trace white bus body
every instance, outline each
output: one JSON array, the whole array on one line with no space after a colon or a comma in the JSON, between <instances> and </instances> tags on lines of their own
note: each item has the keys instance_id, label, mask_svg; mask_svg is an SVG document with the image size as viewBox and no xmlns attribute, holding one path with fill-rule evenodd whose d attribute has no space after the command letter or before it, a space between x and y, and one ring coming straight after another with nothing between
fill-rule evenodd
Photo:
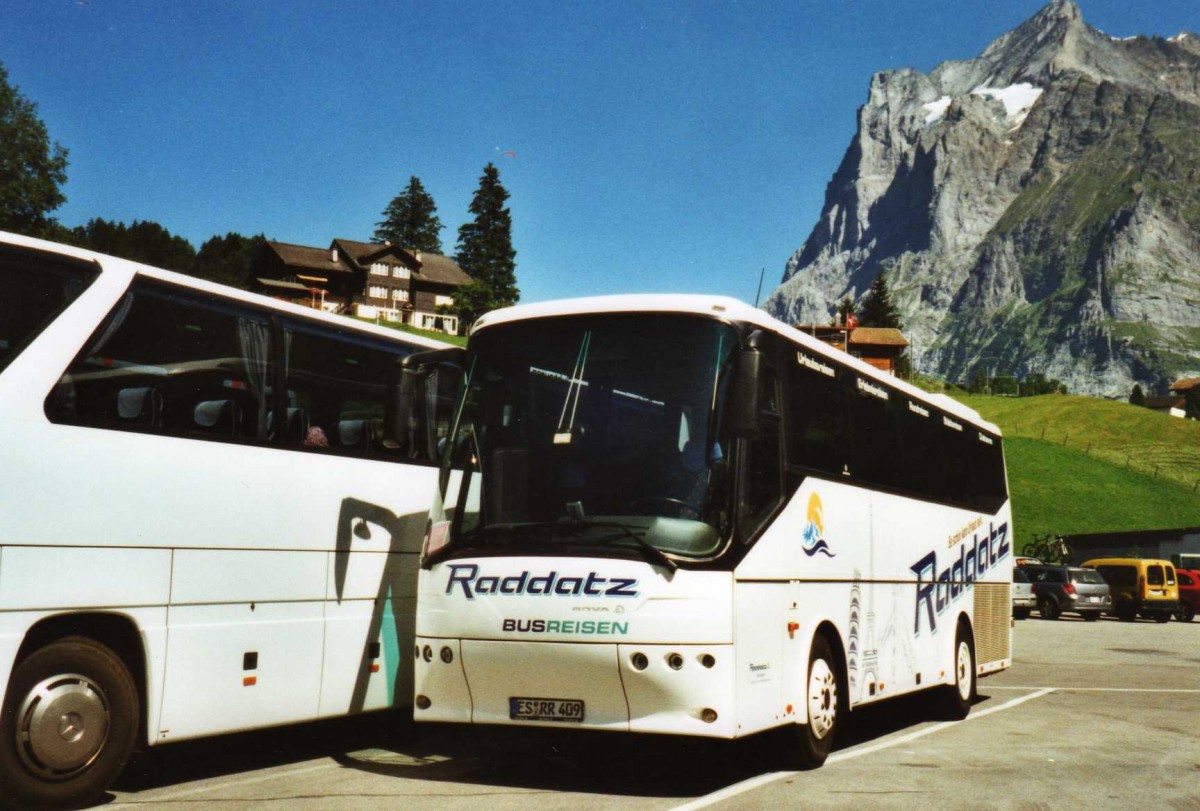
<instances>
[{"instance_id":1,"label":"white bus body","mask_svg":"<svg viewBox=\"0 0 1200 811\"><path fill-rule=\"evenodd\" d=\"M415 445L402 453L388 447L381 432L387 372L401 356L446 345L105 256L3 233L0 243L0 524L0 684L7 685L0 728L0 796L13 805L78 802L104 790L128 754L128 742L153 744L410 704L417 555L438 469Z\"/></svg>"},{"instance_id":2,"label":"white bus body","mask_svg":"<svg viewBox=\"0 0 1200 811\"><path fill-rule=\"evenodd\" d=\"M529 305L488 314L475 326L465 360L467 383L446 463L444 512L436 508L420 571L417 629L416 719L424 721L568 727L735 738L782 726L795 732L800 765L818 765L828 752L839 712L934 687L949 715L966 714L978 677L1011 666L1011 522L999 431L950 398L929 395L736 301L704 297L630 296ZM734 392L747 380L761 387L748 423Z\"/></svg>"}]
</instances>

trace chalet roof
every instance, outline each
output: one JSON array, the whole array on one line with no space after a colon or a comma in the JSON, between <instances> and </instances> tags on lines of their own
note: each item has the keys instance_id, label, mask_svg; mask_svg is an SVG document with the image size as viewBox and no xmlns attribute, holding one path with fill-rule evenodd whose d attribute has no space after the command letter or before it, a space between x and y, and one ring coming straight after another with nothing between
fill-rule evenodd
<instances>
[{"instance_id":1,"label":"chalet roof","mask_svg":"<svg viewBox=\"0 0 1200 811\"><path fill-rule=\"evenodd\" d=\"M365 243L338 238L333 240L329 248L316 248L269 241L267 245L287 266L325 273L350 273L363 270L375 263L406 266L411 269L414 279L431 283L458 286L470 284L472 280L451 258L434 253L418 251L386 243ZM332 258L335 250L338 258L335 263Z\"/></svg>"},{"instance_id":2,"label":"chalet roof","mask_svg":"<svg viewBox=\"0 0 1200 811\"><path fill-rule=\"evenodd\" d=\"M324 248L316 248L285 243L269 241L265 245L278 256L285 265L298 268L303 268L323 273L346 274L352 273L353 269L340 254L337 263L332 260L331 250Z\"/></svg>"},{"instance_id":3,"label":"chalet roof","mask_svg":"<svg viewBox=\"0 0 1200 811\"><path fill-rule=\"evenodd\" d=\"M419 278L435 283L458 285L466 285L471 283L472 279L450 258L442 255L423 252L419 252L418 255L421 263L418 272Z\"/></svg>"},{"instance_id":4,"label":"chalet roof","mask_svg":"<svg viewBox=\"0 0 1200 811\"><path fill-rule=\"evenodd\" d=\"M334 240L331 247L335 247L346 254L352 263L360 267L367 266L373 263L378 263L407 266L413 268L417 266L418 260L414 253L400 246L387 243L365 243L338 238Z\"/></svg>"},{"instance_id":5,"label":"chalet roof","mask_svg":"<svg viewBox=\"0 0 1200 811\"><path fill-rule=\"evenodd\" d=\"M1189 391L1194 388L1200 386L1200 378L1185 378L1177 381L1169 387L1171 392L1181 393Z\"/></svg>"},{"instance_id":6,"label":"chalet roof","mask_svg":"<svg viewBox=\"0 0 1200 811\"><path fill-rule=\"evenodd\" d=\"M856 327L850 334L849 342L853 345L892 346L909 346L909 342L904 337L900 330L891 328Z\"/></svg>"}]
</instances>

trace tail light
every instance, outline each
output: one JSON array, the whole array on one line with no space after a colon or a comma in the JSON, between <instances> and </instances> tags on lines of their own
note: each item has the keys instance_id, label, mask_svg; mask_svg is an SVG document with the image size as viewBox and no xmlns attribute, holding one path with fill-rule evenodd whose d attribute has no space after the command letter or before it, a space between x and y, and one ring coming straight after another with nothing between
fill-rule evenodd
<instances>
[{"instance_id":1,"label":"tail light","mask_svg":"<svg viewBox=\"0 0 1200 811\"><path fill-rule=\"evenodd\" d=\"M1064 584L1063 589L1066 595L1073 597L1076 596L1076 589L1073 583L1067 582L1069 583Z\"/></svg>"}]
</instances>

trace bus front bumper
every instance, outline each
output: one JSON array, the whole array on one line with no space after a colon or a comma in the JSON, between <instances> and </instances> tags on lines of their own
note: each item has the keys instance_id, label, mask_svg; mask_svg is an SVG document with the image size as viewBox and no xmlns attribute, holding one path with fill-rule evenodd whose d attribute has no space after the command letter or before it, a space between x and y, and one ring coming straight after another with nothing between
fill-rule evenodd
<instances>
[{"instance_id":1,"label":"bus front bumper","mask_svg":"<svg viewBox=\"0 0 1200 811\"><path fill-rule=\"evenodd\" d=\"M418 638L414 714L417 721L579 728L731 738L736 736L733 648L729 645L662 645L463 640Z\"/></svg>"}]
</instances>

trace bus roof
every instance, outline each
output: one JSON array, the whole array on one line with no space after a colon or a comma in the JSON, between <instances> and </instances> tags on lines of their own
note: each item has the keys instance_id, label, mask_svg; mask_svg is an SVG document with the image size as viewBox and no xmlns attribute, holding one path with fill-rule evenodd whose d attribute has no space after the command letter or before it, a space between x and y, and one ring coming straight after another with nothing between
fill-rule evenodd
<instances>
[{"instance_id":1,"label":"bus roof","mask_svg":"<svg viewBox=\"0 0 1200 811\"><path fill-rule=\"evenodd\" d=\"M777 334L815 354L821 355L916 400L922 401L998 435L1000 431L997 426L985 420L973 409L943 394L931 394L911 385L774 318L762 310L730 297L689 294L630 294L566 299L509 307L487 313L475 322L472 333L500 324L539 318L589 314L618 313L675 313L700 315L726 320L748 323Z\"/></svg>"},{"instance_id":2,"label":"bus roof","mask_svg":"<svg viewBox=\"0 0 1200 811\"><path fill-rule=\"evenodd\" d=\"M310 308L210 281L81 248L0 231L0 243L61 255L96 263L102 272L124 274L132 278L135 274L168 282L225 297L307 318L314 318L341 328L373 333L391 340L398 340L415 345L432 348L444 348L447 343L415 334L378 326L367 322Z\"/></svg>"}]
</instances>

